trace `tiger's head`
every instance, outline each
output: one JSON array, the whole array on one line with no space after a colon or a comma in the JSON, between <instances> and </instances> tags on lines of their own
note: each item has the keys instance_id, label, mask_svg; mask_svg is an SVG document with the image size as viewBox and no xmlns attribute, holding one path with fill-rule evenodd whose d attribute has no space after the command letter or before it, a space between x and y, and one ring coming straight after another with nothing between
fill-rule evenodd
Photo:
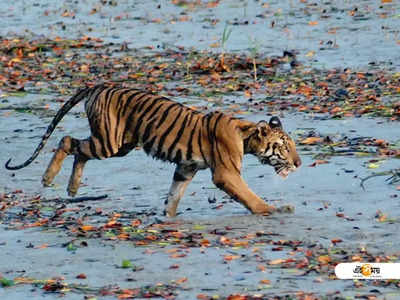
<instances>
[{"instance_id":1,"label":"tiger's head","mask_svg":"<svg viewBox=\"0 0 400 300\"><path fill-rule=\"evenodd\" d=\"M257 156L261 163L271 165L275 170L277 174L284 178L286 178L290 172L295 171L301 164L301 160L296 150L296 147L294 142L287 133L283 130L281 122L278 117L273 116L269 122L263 121L259 122L245 141L245 152Z\"/></svg>"}]
</instances>

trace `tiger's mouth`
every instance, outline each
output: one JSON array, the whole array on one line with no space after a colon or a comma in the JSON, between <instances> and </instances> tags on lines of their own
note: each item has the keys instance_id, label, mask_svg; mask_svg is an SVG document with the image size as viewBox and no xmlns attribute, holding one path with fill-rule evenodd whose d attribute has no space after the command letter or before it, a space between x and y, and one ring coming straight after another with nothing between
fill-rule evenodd
<instances>
[{"instance_id":1,"label":"tiger's mouth","mask_svg":"<svg viewBox=\"0 0 400 300\"><path fill-rule=\"evenodd\" d=\"M283 165L275 167L275 169L276 173L281 177L285 179L289 174L290 173L295 171L296 169L296 167L294 166L290 166Z\"/></svg>"},{"instance_id":2,"label":"tiger's mouth","mask_svg":"<svg viewBox=\"0 0 400 300\"><path fill-rule=\"evenodd\" d=\"M273 167L274 167L276 174L285 179L290 173L295 171L296 170L296 166L284 164L283 163L273 164L271 162L268 158L261 158L260 161L263 164L267 164L272 166Z\"/></svg>"}]
</instances>

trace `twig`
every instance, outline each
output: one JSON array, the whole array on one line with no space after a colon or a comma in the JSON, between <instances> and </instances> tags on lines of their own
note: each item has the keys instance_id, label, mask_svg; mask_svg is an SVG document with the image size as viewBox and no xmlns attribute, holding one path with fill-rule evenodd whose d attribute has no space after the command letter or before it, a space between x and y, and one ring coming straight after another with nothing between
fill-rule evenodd
<instances>
[{"instance_id":1,"label":"twig","mask_svg":"<svg viewBox=\"0 0 400 300\"><path fill-rule=\"evenodd\" d=\"M109 196L106 194L98 196L86 196L74 198L62 198L46 199L45 202L56 202L61 203L59 202L75 203L79 203L87 201L92 201L101 200L106 198ZM42 202L44 201L42 200L41 200Z\"/></svg>"},{"instance_id":2,"label":"twig","mask_svg":"<svg viewBox=\"0 0 400 300\"><path fill-rule=\"evenodd\" d=\"M385 180L390 182L389 183L389 184L393 184L399 181L400 181L400 169L396 169L392 170L386 171L375 173L374 173L366 177L361 179L360 185L363 190L365 191L364 182L374 177L380 176L393 175L387 179Z\"/></svg>"},{"instance_id":3,"label":"twig","mask_svg":"<svg viewBox=\"0 0 400 300\"><path fill-rule=\"evenodd\" d=\"M70 203L78 203L86 201L92 201L101 200L106 198L109 196L106 194L98 196L89 196L83 197L71 198L63 199L66 201Z\"/></svg>"}]
</instances>

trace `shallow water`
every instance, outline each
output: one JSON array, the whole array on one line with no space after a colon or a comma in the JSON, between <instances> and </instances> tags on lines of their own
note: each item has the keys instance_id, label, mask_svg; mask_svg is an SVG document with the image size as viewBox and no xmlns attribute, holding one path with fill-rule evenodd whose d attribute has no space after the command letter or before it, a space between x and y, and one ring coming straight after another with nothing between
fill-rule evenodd
<instances>
[{"instance_id":1,"label":"shallow water","mask_svg":"<svg viewBox=\"0 0 400 300\"><path fill-rule=\"evenodd\" d=\"M96 0L74 1L34 1L17 0L0 2L0 34L6 37L9 32L24 34L31 33L53 37L75 38L85 35L93 36L116 42L127 42L130 48L150 47L156 49L165 45L172 45L219 51L224 51L221 44L222 34L227 23L233 31L224 45L225 51L239 51L256 52L271 55L281 55L284 50L295 50L299 52L299 59L309 65L325 68L364 68L370 63L388 66L399 70L400 53L399 49L400 35L400 5L398 1L383 4L379 1L349 1L345 0L320 2L276 1L261 2L255 1L221 1L219 5L209 9L206 5L175 5L168 1L114 1L117 5L102 5Z\"/></svg>"},{"instance_id":2,"label":"shallow water","mask_svg":"<svg viewBox=\"0 0 400 300\"><path fill-rule=\"evenodd\" d=\"M269 217L251 216L242 206L231 201L212 185L209 171L199 172L189 187L179 207L179 229L192 229L194 225L206 226L204 232L217 228L233 227L236 235L244 235L261 230L279 233L282 239L314 242L329 247L332 239L342 238L341 246L347 249L358 249L363 247L374 253L396 254L400 246L397 233L400 229L398 220L399 216L398 190L384 182L385 177L377 177L369 181L364 192L359 185L361 178L372 173L364 165L371 158L333 157L328 164L309 167L314 159L299 147L304 166L284 180L278 177L270 167L260 165L255 158L249 156L244 159L243 175L252 189L270 203L278 206L288 204L296 206L294 214L279 214ZM189 254L177 262L180 266L179 271L169 272L168 268L175 260L168 259L168 248L153 246L154 254L145 254L144 249L133 247L128 243L111 244L97 240L89 240L89 247L72 254L59 247L69 239L60 232L42 232L35 230L16 231L3 231L2 240L7 242L2 248L4 260L1 271L16 276L23 269L26 275L37 278L62 275L73 282L77 273L84 272L88 277L87 283L93 286L101 286L116 282L123 288L125 283L118 278L129 277L128 271L115 269L122 259L130 259L145 267L145 271L135 274L135 287L157 282L168 282L185 276L190 279L185 286L190 290L180 292L177 299L187 299L203 289L214 294L225 295L236 292L257 292L259 280L267 278L271 281L274 294L287 293L302 290L318 293L336 290L346 291L341 295L353 295L363 290L353 290L349 282L325 280L317 286L313 282L318 276L297 277L297 270L271 269L265 273L256 271L258 262L248 249L233 250L235 254L244 255L249 258L222 264L222 255L230 254L232 250L208 248L205 255L198 248L189 249ZM79 195L98 195L107 193L110 198L88 204L102 209L120 211L155 210L158 218L162 218L163 201L168 190L174 168L172 165L153 160L141 151L134 151L125 157L89 162L84 172L84 186L79 190ZM49 198L66 196L65 189L72 163L68 158L53 188L42 188L40 182L42 173L51 157L51 150L62 136L68 134L78 137L87 136L86 119L67 116L61 125L61 130L56 130L43 152L32 165L17 172L7 172L0 178L0 185L7 192L22 188L25 193ZM285 128L292 133L305 128L316 128L320 134L376 137L393 142L398 141L398 124L383 120L366 118L318 121L307 115L287 115L281 118ZM2 111L9 117L0 119L0 133L4 158L13 157L15 162L23 162L35 147L41 133L50 120L12 111ZM41 291L27 292L23 287L10 289L5 295L7 300L19 295L38 295ZM288 257L288 252L273 252L270 247L261 247L263 255L269 259ZM387 159L381 165L379 170L386 170L400 167L400 160ZM381 223L374 218L378 209L396 221ZM45 249L33 250L18 246L30 243L37 245L47 243L52 246ZM248 118L255 121L266 117L261 115L253 115ZM209 204L207 199L216 197L217 204ZM336 217L337 212L343 213L348 219ZM212 209L222 203L223 209ZM10 128L18 129L10 136ZM393 289L389 287L384 292L389 293ZM285 279L291 283L280 284Z\"/></svg>"},{"instance_id":3,"label":"shallow water","mask_svg":"<svg viewBox=\"0 0 400 300\"><path fill-rule=\"evenodd\" d=\"M98 1L17 1L0 2L0 34L6 37L9 32L73 38L86 34L117 42L127 41L130 48L155 47L165 44L206 49L220 40L226 21L234 29L226 45L226 51L248 51L254 44L249 39L256 39L259 52L280 55L286 49L298 49L300 61L307 65L330 68L368 68L369 62L382 62L378 66L399 69L399 3L395 1L381 5L379 1L334 1L316 5L287 1L269 1L267 7L256 1L223 1L214 8L171 5L170 1L118 1L118 6L100 5ZM278 206L288 204L295 206L294 214L277 214L270 217L251 216L241 205L230 200L212 184L209 170L198 172L179 205L178 229L196 231L195 226L200 226L205 234L214 229L234 228L227 236L241 236L261 230L276 233L282 241L296 239L330 248L332 239L342 238L341 247L354 251L364 247L373 253L398 254L399 208L400 191L385 182L386 176L373 178L367 182L365 192L360 186L360 180L373 172L400 168L400 160L389 158L380 162L378 170L366 168L371 157L337 156L330 159L328 164L308 167L315 159L299 145L303 166L284 180L275 175L271 167L260 165L254 157L249 156L244 159L243 175L251 188L268 202ZM369 292L374 286L355 288L352 281L328 280L325 273L299 276L296 269L268 268L265 273L258 270L259 261L253 249L258 247L263 257L270 260L289 257L289 250L273 251L272 247L263 245L237 249L211 247L206 249L190 248L187 257L172 260L167 252L172 246L135 247L131 242L112 242L99 239L88 239L88 247L70 253L60 245L72 239L64 231L32 229L17 231L4 230L8 226L0 224L1 274L8 278L26 276L41 279L63 275L68 282L77 282L76 275L83 272L89 277L83 282L96 287L112 284L129 287L174 280L187 276L186 290L180 291L177 299L194 299L198 293L226 295L236 292L286 294L301 290L323 294L341 290L343 296ZM84 204L84 206L100 207L106 211L130 211L155 210L157 219L162 219L163 204L175 166L148 158L142 151L132 151L128 156L100 161L90 161L86 167L79 195L109 195L108 199ZM82 139L89 134L86 120L70 113L54 133L43 151L32 165L16 172L2 171L0 178L0 194L22 189L27 196L40 195L44 198L66 197L65 191L73 160L68 157L52 188L41 188L41 177L59 140L66 134ZM337 120L321 120L311 114L286 114L281 117L285 128L295 136L296 132L314 130L324 135L368 136L399 143L399 123L366 117ZM10 156L16 164L22 162L32 153L51 118L35 113L21 113L1 107L0 114L0 141L3 164ZM54 294L45 294L38 288L21 286L0 290L0 299L54 298ZM48 95L29 95L22 98L8 98L12 104L42 105L50 100ZM118 268L124 258L146 267L138 273ZM378 287L387 299L398 299L398 289ZM388 215L392 222L378 222L375 216L378 210ZM222 256L233 252L243 258L227 263ZM257 283L263 279L271 279L271 285L264 290ZM265 119L266 115L254 114L245 117L254 121ZM42 249L25 248L30 244L37 246L47 243L49 247ZM68 299L82 299L83 295L68 293ZM49 103L52 110L59 109L59 103ZM181 266L175 270L168 269L174 262ZM210 204L207 199L216 197L217 203ZM342 213L349 218L338 218L336 213ZM76 17L60 17L65 12ZM155 251L151 254L144 252L148 248ZM90 15L92 8L100 10ZM126 282L132 276L136 281ZM223 51L217 47L213 51Z\"/></svg>"}]
</instances>

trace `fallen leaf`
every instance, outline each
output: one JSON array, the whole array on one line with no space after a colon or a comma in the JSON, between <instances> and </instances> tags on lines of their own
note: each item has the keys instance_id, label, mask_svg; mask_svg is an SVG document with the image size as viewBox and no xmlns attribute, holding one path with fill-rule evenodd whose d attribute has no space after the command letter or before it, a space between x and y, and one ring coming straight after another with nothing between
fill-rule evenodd
<instances>
[{"instance_id":1,"label":"fallen leaf","mask_svg":"<svg viewBox=\"0 0 400 300\"><path fill-rule=\"evenodd\" d=\"M179 267L179 265L178 264L174 264L170 266L169 269L178 269Z\"/></svg>"},{"instance_id":2,"label":"fallen leaf","mask_svg":"<svg viewBox=\"0 0 400 300\"><path fill-rule=\"evenodd\" d=\"M327 264L332 261L331 257L328 255L322 255L318 257L317 260L319 262L322 264Z\"/></svg>"},{"instance_id":3,"label":"fallen leaf","mask_svg":"<svg viewBox=\"0 0 400 300\"><path fill-rule=\"evenodd\" d=\"M269 265L275 265L284 263L286 260L284 259L276 259L271 261L270 260Z\"/></svg>"},{"instance_id":4,"label":"fallen leaf","mask_svg":"<svg viewBox=\"0 0 400 300\"><path fill-rule=\"evenodd\" d=\"M262 272L265 272L266 271L266 267L264 265L260 264L257 266L257 269Z\"/></svg>"},{"instance_id":5,"label":"fallen leaf","mask_svg":"<svg viewBox=\"0 0 400 300\"><path fill-rule=\"evenodd\" d=\"M299 143L301 144L308 145L314 145L323 141L324 140L320 137L307 137L309 138L305 138L305 139L300 141Z\"/></svg>"},{"instance_id":6,"label":"fallen leaf","mask_svg":"<svg viewBox=\"0 0 400 300\"><path fill-rule=\"evenodd\" d=\"M245 296L237 294L234 294L229 296L228 295L227 300L247 300L247 296Z\"/></svg>"},{"instance_id":7,"label":"fallen leaf","mask_svg":"<svg viewBox=\"0 0 400 300\"><path fill-rule=\"evenodd\" d=\"M184 253L176 253L169 256L171 258L182 258L188 256Z\"/></svg>"},{"instance_id":8,"label":"fallen leaf","mask_svg":"<svg viewBox=\"0 0 400 300\"><path fill-rule=\"evenodd\" d=\"M142 221L139 219L135 219L131 221L131 226L133 227L137 227L141 225Z\"/></svg>"},{"instance_id":9,"label":"fallen leaf","mask_svg":"<svg viewBox=\"0 0 400 300\"><path fill-rule=\"evenodd\" d=\"M307 57L313 57L315 55L315 51L310 51L304 55Z\"/></svg>"},{"instance_id":10,"label":"fallen leaf","mask_svg":"<svg viewBox=\"0 0 400 300\"><path fill-rule=\"evenodd\" d=\"M272 282L269 281L271 280L263 279L259 281L260 284L264 284L268 285Z\"/></svg>"},{"instance_id":11,"label":"fallen leaf","mask_svg":"<svg viewBox=\"0 0 400 300\"><path fill-rule=\"evenodd\" d=\"M334 244L341 243L342 241L342 239L333 239L330 241Z\"/></svg>"},{"instance_id":12,"label":"fallen leaf","mask_svg":"<svg viewBox=\"0 0 400 300\"><path fill-rule=\"evenodd\" d=\"M230 239L226 238L225 236L221 236L219 242L224 245L231 245L231 243L232 243Z\"/></svg>"},{"instance_id":13,"label":"fallen leaf","mask_svg":"<svg viewBox=\"0 0 400 300\"><path fill-rule=\"evenodd\" d=\"M205 247L209 247L211 245L210 241L206 239L202 239L200 242L201 246Z\"/></svg>"},{"instance_id":14,"label":"fallen leaf","mask_svg":"<svg viewBox=\"0 0 400 300\"><path fill-rule=\"evenodd\" d=\"M330 162L326 160L317 160L315 161L311 164L310 163L309 167L315 167L322 164L327 164Z\"/></svg>"},{"instance_id":15,"label":"fallen leaf","mask_svg":"<svg viewBox=\"0 0 400 300\"><path fill-rule=\"evenodd\" d=\"M14 281L3 277L0 277L0 286L5 287L9 287L14 285L15 284Z\"/></svg>"},{"instance_id":16,"label":"fallen leaf","mask_svg":"<svg viewBox=\"0 0 400 300\"><path fill-rule=\"evenodd\" d=\"M124 268L131 268L133 266L130 260L128 260L124 259L122 262L121 267Z\"/></svg>"},{"instance_id":17,"label":"fallen leaf","mask_svg":"<svg viewBox=\"0 0 400 300\"><path fill-rule=\"evenodd\" d=\"M368 164L367 168L372 169L374 169L379 168L379 164L375 163L372 163Z\"/></svg>"},{"instance_id":18,"label":"fallen leaf","mask_svg":"<svg viewBox=\"0 0 400 300\"><path fill-rule=\"evenodd\" d=\"M187 281L189 279L186 277L182 277L184 278L181 278L177 280L175 280L176 285L177 284L181 284Z\"/></svg>"},{"instance_id":19,"label":"fallen leaf","mask_svg":"<svg viewBox=\"0 0 400 300\"><path fill-rule=\"evenodd\" d=\"M79 227L82 231L93 231L97 229L93 226L91 225L90 225L83 225Z\"/></svg>"},{"instance_id":20,"label":"fallen leaf","mask_svg":"<svg viewBox=\"0 0 400 300\"><path fill-rule=\"evenodd\" d=\"M240 256L238 255L225 255L224 258L225 261L229 261L234 260L240 258Z\"/></svg>"}]
</instances>

